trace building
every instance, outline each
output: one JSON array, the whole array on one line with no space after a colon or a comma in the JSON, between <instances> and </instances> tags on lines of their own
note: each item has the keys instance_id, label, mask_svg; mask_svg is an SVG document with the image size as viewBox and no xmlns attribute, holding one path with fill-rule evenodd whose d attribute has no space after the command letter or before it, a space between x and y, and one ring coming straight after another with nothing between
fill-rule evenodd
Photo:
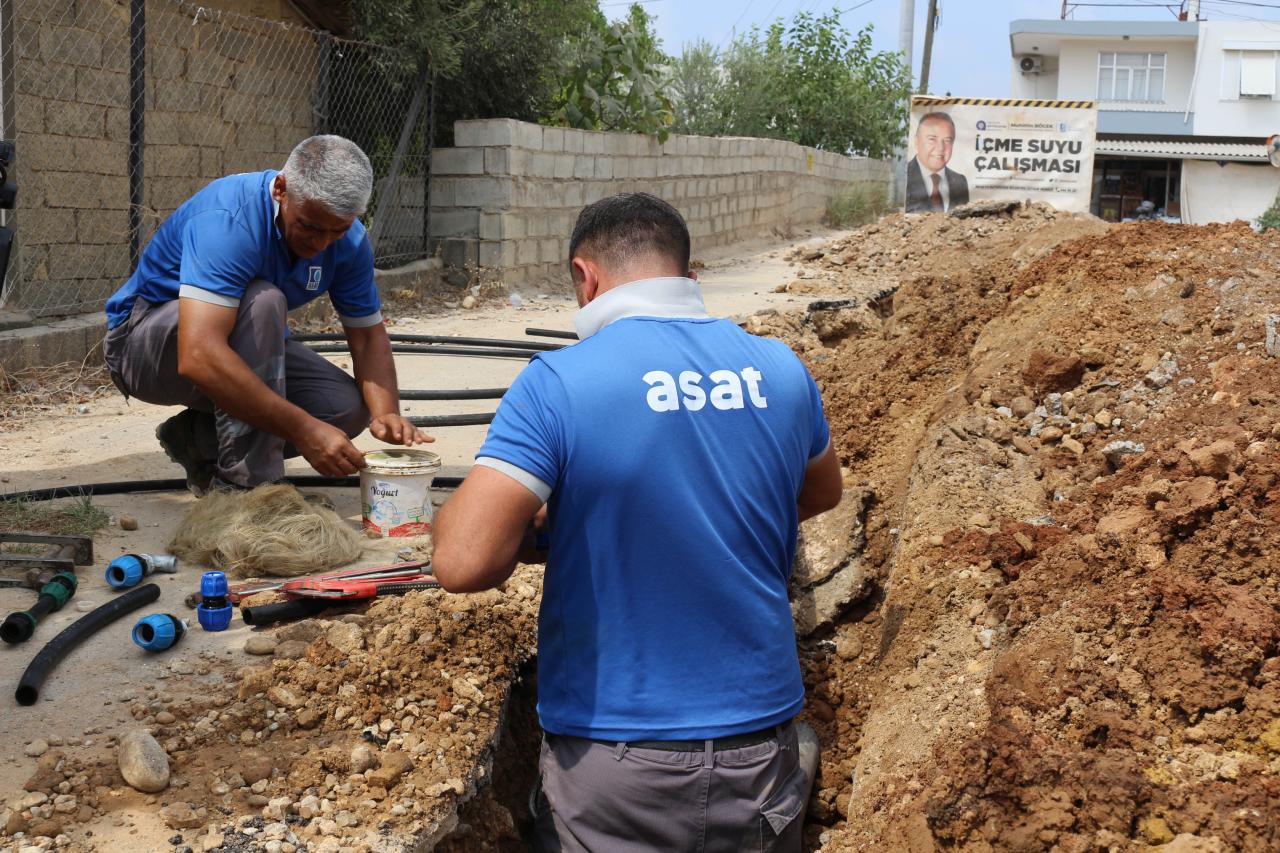
<instances>
[{"instance_id":1,"label":"building","mask_svg":"<svg viewBox=\"0 0 1280 853\"><path fill-rule=\"evenodd\" d=\"M1270 165L1265 144L1267 137L1280 133L1280 23L1188 20L1145 21L1014 20L1010 26L1013 97L1098 101L1098 121L1092 211L1111 222L1132 217L1143 201L1149 201L1167 218L1196 223L1254 219L1270 206L1280 191L1280 169Z\"/></svg>"}]
</instances>

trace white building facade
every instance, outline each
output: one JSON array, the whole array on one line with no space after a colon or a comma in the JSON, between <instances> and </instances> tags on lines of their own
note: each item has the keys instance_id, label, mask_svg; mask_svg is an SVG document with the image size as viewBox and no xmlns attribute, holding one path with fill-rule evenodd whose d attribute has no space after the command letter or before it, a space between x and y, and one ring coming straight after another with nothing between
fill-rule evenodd
<instances>
[{"instance_id":1,"label":"white building facade","mask_svg":"<svg viewBox=\"0 0 1280 853\"><path fill-rule=\"evenodd\" d=\"M1099 109L1092 212L1113 222L1133 217L1142 201L1150 201L1164 217L1194 223L1254 219L1270 206L1280 191L1280 169L1270 165L1265 144L1267 137L1280 133L1280 23L1207 21L1087 21L1019 20L1010 23L1013 98L1096 99Z\"/></svg>"}]
</instances>

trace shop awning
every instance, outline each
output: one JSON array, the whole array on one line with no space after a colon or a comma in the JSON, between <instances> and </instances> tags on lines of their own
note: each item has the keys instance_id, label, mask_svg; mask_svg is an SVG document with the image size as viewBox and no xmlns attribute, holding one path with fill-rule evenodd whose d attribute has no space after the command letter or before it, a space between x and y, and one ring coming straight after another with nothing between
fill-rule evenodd
<instances>
[{"instance_id":1,"label":"shop awning","mask_svg":"<svg viewBox=\"0 0 1280 853\"><path fill-rule=\"evenodd\" d=\"M1265 145L1257 144L1201 142L1149 139L1125 140L1097 139L1095 153L1100 156L1149 157L1222 161L1266 162L1268 157Z\"/></svg>"}]
</instances>

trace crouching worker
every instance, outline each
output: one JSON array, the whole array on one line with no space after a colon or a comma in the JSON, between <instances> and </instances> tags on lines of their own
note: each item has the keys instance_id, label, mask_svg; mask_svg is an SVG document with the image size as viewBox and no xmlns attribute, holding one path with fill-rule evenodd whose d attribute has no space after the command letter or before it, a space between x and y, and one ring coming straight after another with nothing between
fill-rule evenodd
<instances>
[{"instance_id":1,"label":"crouching worker","mask_svg":"<svg viewBox=\"0 0 1280 853\"><path fill-rule=\"evenodd\" d=\"M531 546L531 522L537 515L547 563L538 634L538 712L546 735L540 760L539 839L544 849L578 851L799 851L802 815L816 762L816 743L802 749L794 720L805 698L786 588L800 521L836 506L843 488L818 389L799 359L782 343L751 336L730 322L709 317L689 265L690 239L684 220L672 206L648 194L624 194L602 200L581 211L570 243L570 268L580 310L574 320L580 343L535 357L505 395L472 472L436 517L434 571L449 591L478 591L502 583Z\"/></svg>"},{"instance_id":2,"label":"crouching worker","mask_svg":"<svg viewBox=\"0 0 1280 853\"><path fill-rule=\"evenodd\" d=\"M232 175L213 181L178 208L158 229L129 280L108 300L104 356L114 381L123 393L154 404L185 407L156 430L162 449L185 469L188 487L197 495L212 487L236 490L282 479L284 457L302 455L323 476L350 475L363 465L363 456L350 441L367 427L375 438L400 445L434 440L401 416L394 364L373 275L373 249L358 216L365 212L373 184L369 159L353 142L337 136L314 136L295 147L282 170ZM339 316L350 348L355 379L302 344L287 341L286 312L327 293Z\"/></svg>"}]
</instances>

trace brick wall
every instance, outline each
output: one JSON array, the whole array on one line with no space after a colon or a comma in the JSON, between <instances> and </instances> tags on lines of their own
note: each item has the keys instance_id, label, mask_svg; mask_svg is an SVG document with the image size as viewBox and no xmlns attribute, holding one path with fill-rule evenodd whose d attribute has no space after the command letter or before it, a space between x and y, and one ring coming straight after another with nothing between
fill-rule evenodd
<instances>
[{"instance_id":1,"label":"brick wall","mask_svg":"<svg viewBox=\"0 0 1280 853\"><path fill-rule=\"evenodd\" d=\"M431 191L431 236L438 241L447 267L474 265L498 270L508 284L535 284L564 277L568 240L578 212L584 205L620 191L647 191L668 200L680 210L689 224L695 252L821 220L829 197L860 182L888 189L889 165L880 161L847 157L777 140L672 136L663 144L643 135L591 132L496 119L456 122L454 148L434 151Z\"/></svg>"}]
</instances>

